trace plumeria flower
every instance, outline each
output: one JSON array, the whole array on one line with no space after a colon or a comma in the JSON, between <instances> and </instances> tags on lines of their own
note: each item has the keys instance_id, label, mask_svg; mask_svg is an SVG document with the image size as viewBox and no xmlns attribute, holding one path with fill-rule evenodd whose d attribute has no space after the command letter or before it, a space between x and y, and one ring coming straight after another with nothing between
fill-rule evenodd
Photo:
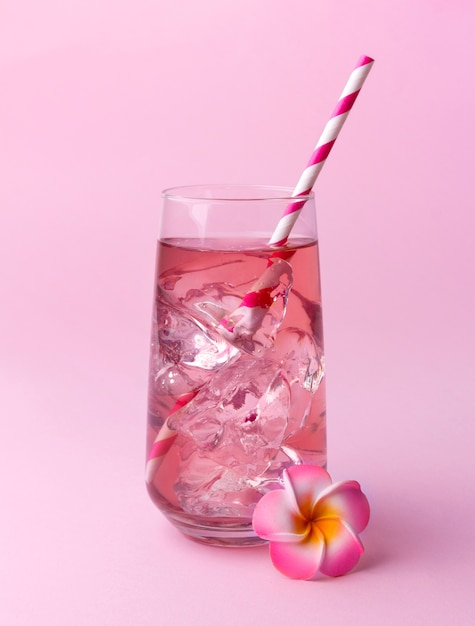
<instances>
[{"instance_id":1,"label":"plumeria flower","mask_svg":"<svg viewBox=\"0 0 475 626\"><path fill-rule=\"evenodd\" d=\"M294 465L283 472L284 488L271 491L264 495L258 503L253 516L253 528L257 535L270 542L270 556L275 567L282 573L290 578L307 580L313 578L320 572L329 576L340 576L351 570L357 563L364 549L358 535L368 524L370 511L367 499L356 480L333 483L328 472L320 467L308 465Z\"/></svg>"}]
</instances>

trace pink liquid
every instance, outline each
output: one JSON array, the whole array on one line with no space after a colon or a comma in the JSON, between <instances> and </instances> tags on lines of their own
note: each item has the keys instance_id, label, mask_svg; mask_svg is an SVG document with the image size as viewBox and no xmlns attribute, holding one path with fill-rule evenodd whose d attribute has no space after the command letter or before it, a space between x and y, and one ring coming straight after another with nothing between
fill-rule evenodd
<instances>
[{"instance_id":1,"label":"pink liquid","mask_svg":"<svg viewBox=\"0 0 475 626\"><path fill-rule=\"evenodd\" d=\"M251 518L254 505L267 490L279 487L282 469L295 463L326 465L325 395L323 371L323 348L318 243L303 241L294 246L284 262L291 267L282 275L283 286L274 298L275 302L262 322L264 333L257 343L245 343L246 350L251 344L251 355L221 340L223 320L227 320L264 273L274 252L260 241L231 242L210 242L205 250L195 241L177 240L157 243L156 292L152 330L148 410L147 459L165 423L172 426L169 451L149 465L148 491L155 504L182 532L198 540L225 545L252 545L261 541L252 532ZM233 396L217 398L216 416L212 410L213 384L226 386L243 365L245 374L242 385L267 389L263 398L232 391ZM201 356L196 354L208 340L193 332L195 322L189 320L196 320L198 330L204 325L217 345ZM177 401L185 406L177 409Z\"/></svg>"}]
</instances>

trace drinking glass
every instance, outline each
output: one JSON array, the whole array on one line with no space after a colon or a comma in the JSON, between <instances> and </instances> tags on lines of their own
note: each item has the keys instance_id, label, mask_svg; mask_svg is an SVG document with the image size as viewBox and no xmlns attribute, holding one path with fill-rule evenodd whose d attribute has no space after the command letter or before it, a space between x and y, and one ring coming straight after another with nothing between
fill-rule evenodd
<instances>
[{"instance_id":1,"label":"drinking glass","mask_svg":"<svg viewBox=\"0 0 475 626\"><path fill-rule=\"evenodd\" d=\"M326 429L322 319L318 239L313 192L299 198L304 206L284 246L270 246L268 242L281 215L294 199L288 188L238 185L199 185L169 189L163 192L157 248L150 353L147 434L146 483L151 500L180 531L194 540L216 545L241 546L263 543L252 529L252 513L257 502L267 491L282 487L282 470L294 464L326 465Z\"/></svg>"}]
</instances>

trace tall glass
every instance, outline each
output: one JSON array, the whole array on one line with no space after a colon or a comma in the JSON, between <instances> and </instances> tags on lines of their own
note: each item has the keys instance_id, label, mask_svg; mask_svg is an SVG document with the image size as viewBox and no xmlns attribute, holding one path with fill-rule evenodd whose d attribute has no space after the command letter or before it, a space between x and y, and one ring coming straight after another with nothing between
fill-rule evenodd
<instances>
[{"instance_id":1,"label":"tall glass","mask_svg":"<svg viewBox=\"0 0 475 626\"><path fill-rule=\"evenodd\" d=\"M270 187L210 185L167 189L163 194L157 252L150 355L146 479L148 491L153 502L180 531L194 539L211 544L233 546L254 545L262 542L252 531L252 516L255 505L265 492L280 487L283 468L302 463L326 466L326 435L323 344L318 241L313 193L300 199L306 201L285 246L269 247L268 242L285 208L292 202L291 189Z\"/></svg>"}]
</instances>

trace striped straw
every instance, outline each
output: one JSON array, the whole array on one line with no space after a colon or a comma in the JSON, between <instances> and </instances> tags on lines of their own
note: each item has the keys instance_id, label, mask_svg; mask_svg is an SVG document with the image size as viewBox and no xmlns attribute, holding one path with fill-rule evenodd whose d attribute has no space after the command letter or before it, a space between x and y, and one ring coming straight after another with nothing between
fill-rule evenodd
<instances>
[{"instance_id":1,"label":"striped straw","mask_svg":"<svg viewBox=\"0 0 475 626\"><path fill-rule=\"evenodd\" d=\"M347 82L330 118L325 127L320 137L305 169L302 174L293 192L291 197L305 196L311 191L320 172L357 97L364 82L374 62L373 58L363 55L358 61ZM290 203L284 212L269 242L269 246L282 246L286 244L291 231L306 200Z\"/></svg>"},{"instance_id":2,"label":"striped straw","mask_svg":"<svg viewBox=\"0 0 475 626\"><path fill-rule=\"evenodd\" d=\"M170 449L177 437L177 432L169 428L166 420L160 429L152 445L148 456L145 473L146 477L146 483L149 484L152 482L155 475L164 458ZM170 412L170 416L187 404L199 391L195 391L182 395L177 401Z\"/></svg>"},{"instance_id":3,"label":"striped straw","mask_svg":"<svg viewBox=\"0 0 475 626\"><path fill-rule=\"evenodd\" d=\"M332 114L323 131L305 169L292 193L292 197L305 196L310 192L324 164L374 62L373 58L363 55L352 72ZM227 318L221 321L221 331L235 336L243 332L252 335L259 326L265 313L271 305L270 293L278 284L277 277L271 267L280 258L289 258L285 255L292 256L293 252L285 253L281 251L275 253L268 263L268 269L250 292L246 294L239 308ZM166 420L157 435L149 453L146 469L146 483L151 483L157 470L177 437L177 432L169 429ZM283 214L269 242L269 246L284 246L306 200L296 201L289 204ZM184 406L196 395L196 391L181 397L172 409L170 415ZM232 318L237 312L242 319L236 325ZM247 308L249 313L241 315Z\"/></svg>"}]
</instances>

